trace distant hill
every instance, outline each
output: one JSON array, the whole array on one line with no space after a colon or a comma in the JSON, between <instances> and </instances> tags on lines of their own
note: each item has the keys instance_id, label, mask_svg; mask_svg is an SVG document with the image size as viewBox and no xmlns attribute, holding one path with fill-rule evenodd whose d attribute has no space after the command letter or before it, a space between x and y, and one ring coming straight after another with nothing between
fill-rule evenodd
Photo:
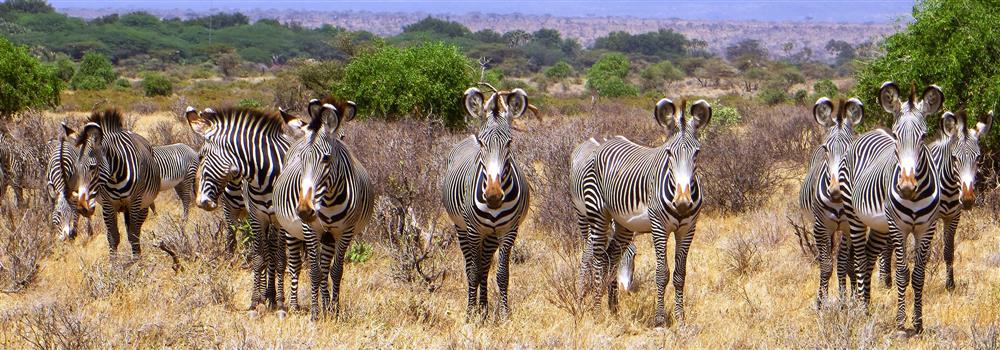
<instances>
[{"instance_id":1,"label":"distant hill","mask_svg":"<svg viewBox=\"0 0 1000 350\"><path fill-rule=\"evenodd\" d=\"M501 32L520 29L531 32L543 28L557 29L565 37L577 39L584 46L590 46L595 39L614 31L626 31L634 34L662 29L673 29L689 38L702 40L708 43L708 50L719 54L728 45L743 39L760 39L774 56L795 55L807 47L816 59L831 60L833 55L825 50L826 43L832 39L845 41L854 45L868 41L875 41L898 30L898 24L882 23L841 23L810 21L745 21L691 20L674 18L660 19L629 17L568 17L547 15L501 14L470 13L459 15L434 15L434 17L455 21L463 24L472 30L491 29ZM348 12L326 11L273 10L240 10L253 20L265 18L297 23L307 27L316 27L326 24L343 27L350 30L365 30L381 35L394 35L402 32L402 27L428 17L427 13L378 12L356 11ZM76 17L94 18L111 13L122 13L131 11L111 8L99 9L67 8L60 11ZM160 17L194 18L212 12L207 11L164 9L151 8L146 10ZM786 52L783 47L789 42L793 44L792 49Z\"/></svg>"}]
</instances>

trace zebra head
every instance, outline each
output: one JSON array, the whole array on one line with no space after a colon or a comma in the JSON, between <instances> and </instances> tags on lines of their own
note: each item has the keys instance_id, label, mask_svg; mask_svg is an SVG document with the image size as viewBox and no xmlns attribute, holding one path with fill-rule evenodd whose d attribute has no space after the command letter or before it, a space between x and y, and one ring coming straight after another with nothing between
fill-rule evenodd
<instances>
[{"instance_id":1,"label":"zebra head","mask_svg":"<svg viewBox=\"0 0 1000 350\"><path fill-rule=\"evenodd\" d=\"M885 111L893 115L895 119L891 134L895 140L896 146L896 154L898 161L896 169L896 190L906 199L911 200L915 198L917 193L919 165L924 156L923 152L926 148L923 142L927 134L927 128L925 117L937 113L940 109L944 99L941 89L934 84L925 89L918 102L915 91L911 89L910 97L905 102L901 100L898 87L892 82L886 82L881 86L879 94L879 102Z\"/></svg>"},{"instance_id":2,"label":"zebra head","mask_svg":"<svg viewBox=\"0 0 1000 350\"><path fill-rule=\"evenodd\" d=\"M667 198L678 213L682 215L688 214L700 197L696 176L697 166L696 160L700 150L700 143L697 137L697 131L709 123L712 113L712 108L705 100L699 100L692 105L689 113L686 109L686 102L682 101L680 108L676 107L671 100L664 98L657 103L654 110L654 117L658 124L674 132L666 144L670 151L667 163L667 189L666 194L672 194L672 198Z\"/></svg>"},{"instance_id":3,"label":"zebra head","mask_svg":"<svg viewBox=\"0 0 1000 350\"><path fill-rule=\"evenodd\" d=\"M75 206L71 204L72 197L71 192L72 185L70 179L75 171L73 167L76 154L67 138L76 139L76 132L63 123L62 126L65 134L52 141L49 148L53 157L49 161L48 179L46 187L50 198L55 202L51 218L51 224L59 230L59 240L75 239L76 234L76 226L78 213Z\"/></svg>"},{"instance_id":4,"label":"zebra head","mask_svg":"<svg viewBox=\"0 0 1000 350\"><path fill-rule=\"evenodd\" d=\"M216 132L208 118L216 118L216 112L209 107L200 112L189 106L185 114L188 121L194 131L204 136L206 141L199 152L198 162L196 163L195 202L198 207L208 211L215 210L218 206L218 199L229 182L235 180L240 174L237 160L218 142L211 142L211 136Z\"/></svg>"},{"instance_id":5,"label":"zebra head","mask_svg":"<svg viewBox=\"0 0 1000 350\"><path fill-rule=\"evenodd\" d=\"M941 119L943 133L948 140L951 151L951 157L942 161L946 162L945 168L958 178L960 187L960 201L964 209L969 209L975 204L975 190L974 190L981 152L979 144L979 138L990 129L994 113L991 111L977 123L974 128L967 128L967 114L961 111L957 116L950 112L945 112Z\"/></svg>"},{"instance_id":6,"label":"zebra head","mask_svg":"<svg viewBox=\"0 0 1000 350\"><path fill-rule=\"evenodd\" d=\"M511 121L515 118L522 116L529 107L527 93L521 89L515 89L509 92L497 91L486 101L483 94L478 88L469 88L465 93L465 107L470 116L482 118L482 122L479 131L475 136L479 146L478 165L480 170L476 179L477 197L482 197L490 209L499 209L503 202L505 176L509 175L512 160L511 151L512 136L511 127Z\"/></svg>"},{"instance_id":7,"label":"zebra head","mask_svg":"<svg viewBox=\"0 0 1000 350\"><path fill-rule=\"evenodd\" d=\"M301 155L302 173L299 189L299 198L295 209L298 215L304 222L310 222L316 218L316 213L324 210L324 203L334 203L327 198L336 194L337 189L342 188L347 165L349 155L339 133L342 125L354 118L356 110L355 102L348 101L344 102L322 103L315 99L310 101L308 108L309 113L312 119L305 127L309 141L308 145Z\"/></svg>"},{"instance_id":8,"label":"zebra head","mask_svg":"<svg viewBox=\"0 0 1000 350\"><path fill-rule=\"evenodd\" d=\"M863 104L856 97L846 101L840 100L836 115L834 115L834 103L824 96L818 100L813 109L813 115L818 124L827 130L824 142L821 147L824 153L826 176L829 180L826 189L832 201L838 204L842 199L838 173L846 157L847 150L855 135L854 128L861 120L863 116Z\"/></svg>"},{"instance_id":9,"label":"zebra head","mask_svg":"<svg viewBox=\"0 0 1000 350\"><path fill-rule=\"evenodd\" d=\"M103 141L104 137L104 128L96 122L91 121L84 125L76 140L76 147L81 148L76 164L76 169L70 181L75 189L71 195L78 212L86 217L90 217L96 211L98 191L104 183L100 179L107 174L106 163Z\"/></svg>"}]
</instances>

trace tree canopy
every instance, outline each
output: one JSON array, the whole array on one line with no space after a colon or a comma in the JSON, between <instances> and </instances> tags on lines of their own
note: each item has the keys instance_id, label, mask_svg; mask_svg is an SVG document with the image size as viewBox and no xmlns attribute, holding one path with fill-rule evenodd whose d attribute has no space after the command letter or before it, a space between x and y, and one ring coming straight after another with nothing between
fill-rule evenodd
<instances>
[{"instance_id":1,"label":"tree canopy","mask_svg":"<svg viewBox=\"0 0 1000 350\"><path fill-rule=\"evenodd\" d=\"M25 109L34 107L53 106L58 104L62 82L51 68L41 64L36 58L30 55L26 47L15 45L3 37L0 37L0 119L5 119Z\"/></svg>"}]
</instances>

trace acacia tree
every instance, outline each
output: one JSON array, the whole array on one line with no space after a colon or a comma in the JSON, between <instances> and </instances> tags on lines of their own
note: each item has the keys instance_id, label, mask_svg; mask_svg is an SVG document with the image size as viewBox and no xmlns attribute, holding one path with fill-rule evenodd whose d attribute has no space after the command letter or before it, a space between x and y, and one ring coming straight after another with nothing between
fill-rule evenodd
<instances>
[{"instance_id":1,"label":"acacia tree","mask_svg":"<svg viewBox=\"0 0 1000 350\"><path fill-rule=\"evenodd\" d=\"M0 123L6 125L13 115L28 108L58 105L59 99L59 93L62 88L62 82L56 75L53 69L40 63L38 59L29 54L27 47L15 45L3 37L0 37Z\"/></svg>"},{"instance_id":2,"label":"acacia tree","mask_svg":"<svg viewBox=\"0 0 1000 350\"><path fill-rule=\"evenodd\" d=\"M941 87L946 98L945 110L967 109L971 118L982 116L992 109L1000 113L1000 53L1000 34L996 24L1000 22L1000 12L988 2L968 0L924 0L914 7L913 20L906 29L887 38L883 44L885 55L863 62L863 66L857 75L858 83L852 93L861 98L867 108L866 119L870 125L891 125L892 117L882 111L876 102L877 91L882 82L891 80L902 86L914 85L918 91L929 84L936 84ZM996 153L999 145L996 127L979 139L986 152ZM928 124L933 130L938 127L940 115L928 117Z\"/></svg>"}]
</instances>

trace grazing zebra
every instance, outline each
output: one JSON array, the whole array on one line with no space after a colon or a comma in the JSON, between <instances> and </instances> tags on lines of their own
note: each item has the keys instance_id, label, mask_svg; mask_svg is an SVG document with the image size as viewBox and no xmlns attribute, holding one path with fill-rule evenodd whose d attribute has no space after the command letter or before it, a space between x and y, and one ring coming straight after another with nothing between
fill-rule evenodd
<instances>
[{"instance_id":1,"label":"grazing zebra","mask_svg":"<svg viewBox=\"0 0 1000 350\"><path fill-rule=\"evenodd\" d=\"M14 203L16 208L22 208L24 205L23 193L24 189L24 163L29 158L24 150L10 135L0 132L0 201L4 200L6 196L6 191L8 186L12 188L14 197Z\"/></svg>"},{"instance_id":2,"label":"grazing zebra","mask_svg":"<svg viewBox=\"0 0 1000 350\"><path fill-rule=\"evenodd\" d=\"M52 225L59 230L59 240L75 239L79 215L72 201L70 180L75 173L76 161L79 153L72 142L77 137L70 128L68 132L72 137L61 136L59 139L50 141L47 146L49 155L46 172L47 178L46 190L54 205L51 217ZM87 218L89 230L91 218ZM64 132L69 127L63 124Z\"/></svg>"},{"instance_id":3,"label":"grazing zebra","mask_svg":"<svg viewBox=\"0 0 1000 350\"><path fill-rule=\"evenodd\" d=\"M188 122L194 131L206 140L200 152L196 172L196 206L210 211L217 208L219 198L224 192L228 198L232 184L239 184L253 235L251 245L254 279L249 310L254 311L258 305L266 302L280 310L284 309L283 274L285 254L284 236L275 218L272 197L275 180L280 173L282 164L290 143L283 131L283 125L300 122L285 114L267 113L252 109L238 108L228 108L217 111L208 108L200 114L192 107L188 107L185 114ZM236 203L226 199L223 206L228 208Z\"/></svg>"},{"instance_id":4,"label":"grazing zebra","mask_svg":"<svg viewBox=\"0 0 1000 350\"><path fill-rule=\"evenodd\" d=\"M290 148L281 173L275 181L274 204L278 223L285 229L288 252L288 271L291 276L290 305L297 309L297 289L302 253L307 251L310 261L310 277L312 282L311 313L314 318L319 316L319 297L321 293L324 309L333 308L339 311L339 293L345 255L355 233L363 232L373 213L373 186L367 172L338 134L343 124L353 119L356 109L354 102L339 102L328 99L323 101L311 100L308 109L312 118L307 128L308 135L296 141ZM328 295L327 274L333 281Z\"/></svg>"},{"instance_id":5,"label":"grazing zebra","mask_svg":"<svg viewBox=\"0 0 1000 350\"><path fill-rule=\"evenodd\" d=\"M467 293L468 299L467 320L472 318L478 293L479 306L484 315L487 310L487 280L494 253L500 249L496 278L499 291L499 308L501 317L509 317L508 292L510 254L520 225L529 206L529 186L523 172L512 154L512 141L511 122L524 114L528 107L528 96L521 88L510 91L495 91L487 101L478 88L469 88L464 94L465 107L470 116L482 118L482 122L478 133L463 140L450 152L446 174L442 183L442 200L449 217L456 229L464 259L468 285Z\"/></svg>"},{"instance_id":6,"label":"grazing zebra","mask_svg":"<svg viewBox=\"0 0 1000 350\"><path fill-rule=\"evenodd\" d=\"M653 148L638 145L621 136L613 138L603 143L584 164L573 164L574 169L585 168L582 181L571 185L574 190L586 193L586 214L590 227L590 236L587 243L594 257L595 282L605 281L610 268L617 266L623 250L629 245L635 232L651 232L657 261L657 300L655 322L658 326L668 322L663 300L666 285L669 280L666 253L667 235L673 232L676 244L674 281L675 293L674 317L680 322L684 320L683 296L688 250L693 238L703 196L697 173L696 160L700 147L696 132L710 121L712 110L707 102L700 100L692 105L689 114L683 101L678 109L670 99L662 99L655 105L654 118L659 124L673 133L663 145ZM609 282L608 289L609 306L613 313L617 308L617 285Z\"/></svg>"},{"instance_id":7,"label":"grazing zebra","mask_svg":"<svg viewBox=\"0 0 1000 350\"><path fill-rule=\"evenodd\" d=\"M124 128L122 114L113 108L100 112L93 113L78 134L75 145L80 148L76 164L76 170L70 182L77 188L73 194L77 210L86 217L90 217L95 211L99 200L107 230L107 234L111 256L115 257L120 238L117 223L117 212L124 212L128 240L131 246L133 258L140 256L140 232L150 207L157 196L160 186L159 167L153 159L152 147L145 138ZM65 128L67 137L74 134L71 129Z\"/></svg>"},{"instance_id":8,"label":"grazing zebra","mask_svg":"<svg viewBox=\"0 0 1000 350\"><path fill-rule=\"evenodd\" d=\"M829 279L832 274L833 264L831 252L834 247L837 260L837 275L841 299L845 297L848 287L847 282L850 278L852 291L854 279L851 266L853 262L849 244L849 223L843 212L843 204L838 175L848 149L855 136L854 128L863 118L863 104L855 98L846 101L840 100L835 114L835 106L828 98L822 97L815 103L813 110L813 115L817 123L826 130L823 143L814 151L800 192L799 203L802 210L813 218L813 233L818 251L818 258L820 266L820 281L816 302L817 307L821 307L826 298ZM835 238L838 231L840 235L839 245Z\"/></svg>"},{"instance_id":9,"label":"grazing zebra","mask_svg":"<svg viewBox=\"0 0 1000 350\"><path fill-rule=\"evenodd\" d=\"M979 144L980 137L990 129L994 113L991 111L972 128L967 128L968 119L965 113L961 112L956 115L950 112L944 113L941 126L942 134L939 139L928 145L936 170L937 168L941 189L941 201L938 213L944 224L944 247L943 252L946 268L945 290L953 291L955 287L953 267L955 246L955 236L962 211L971 209L975 202L975 187L981 152ZM885 249L880 260L880 274L886 287L891 283L890 270L891 253L889 249Z\"/></svg>"},{"instance_id":10,"label":"grazing zebra","mask_svg":"<svg viewBox=\"0 0 1000 350\"><path fill-rule=\"evenodd\" d=\"M196 152L189 146L179 143L170 145L158 146L153 146L153 157L159 168L161 181L159 191L161 192L172 189L175 191L182 205L183 217L186 222L189 212L189 208L192 198L195 176L195 170L198 157Z\"/></svg>"},{"instance_id":11,"label":"grazing zebra","mask_svg":"<svg viewBox=\"0 0 1000 350\"><path fill-rule=\"evenodd\" d=\"M944 96L939 87L931 85L923 92L921 100L917 102L915 91L911 91L908 101L901 100L897 86L889 81L881 86L878 97L880 105L896 118L891 130L879 129L866 133L852 143L839 174L844 205L850 224L850 240L855 253L855 268L859 294L865 306L869 303L872 268L876 258L890 239L895 253L897 298L896 327L902 330L905 320L905 292L910 276L905 255L904 243L909 235L914 235L916 246L916 258L912 275L914 294L914 313L913 324L916 332L922 332L922 297L925 267L934 230L940 199L940 184L931 154L923 142L927 132L925 117L939 112Z\"/></svg>"}]
</instances>

